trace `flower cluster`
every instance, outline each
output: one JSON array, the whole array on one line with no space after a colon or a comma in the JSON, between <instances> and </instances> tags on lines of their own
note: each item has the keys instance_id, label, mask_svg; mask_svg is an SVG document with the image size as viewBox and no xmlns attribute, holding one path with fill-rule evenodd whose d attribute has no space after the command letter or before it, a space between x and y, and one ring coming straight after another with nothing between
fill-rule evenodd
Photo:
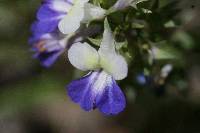
<instances>
[{"instance_id":1,"label":"flower cluster","mask_svg":"<svg viewBox=\"0 0 200 133\"><path fill-rule=\"evenodd\" d=\"M128 65L124 57L118 53L118 49L116 49L116 42L115 40L107 19L106 20L106 16L111 12L123 9L131 4L133 0L120 0L115 3L109 10L103 9L99 6L89 3L89 0L45 0L42 4L37 13L37 20L33 24L31 28L32 36L29 41L31 45L33 51L35 52L34 57L39 59L44 67L48 67L52 65L63 52L68 51L68 56L69 62L76 68L83 71L89 71L89 73L83 77L77 80L72 81L67 87L68 93L72 100L80 105L84 110L89 111L98 108L102 112L107 115L115 115L124 110L126 104L125 97L119 86L117 85L116 80L121 80L127 77L128 71ZM69 43L70 38L75 35L79 33L80 25L89 24L92 20L97 20L104 21L104 31L100 46L98 50L94 48L86 42L73 42Z\"/></svg>"}]
</instances>

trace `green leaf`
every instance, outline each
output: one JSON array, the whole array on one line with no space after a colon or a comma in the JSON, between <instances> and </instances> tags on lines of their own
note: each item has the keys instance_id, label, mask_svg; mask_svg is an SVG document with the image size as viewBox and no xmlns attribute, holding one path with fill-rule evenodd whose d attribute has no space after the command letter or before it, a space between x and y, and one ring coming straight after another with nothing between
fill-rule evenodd
<instances>
[{"instance_id":1,"label":"green leaf","mask_svg":"<svg viewBox=\"0 0 200 133\"><path fill-rule=\"evenodd\" d=\"M102 2L102 0L93 0L92 3L97 6L101 6L100 5Z\"/></svg>"},{"instance_id":2,"label":"green leaf","mask_svg":"<svg viewBox=\"0 0 200 133\"><path fill-rule=\"evenodd\" d=\"M133 3L132 1L131 6L135 8L136 10L137 8L137 4L147 1L149 0L133 0Z\"/></svg>"},{"instance_id":3,"label":"green leaf","mask_svg":"<svg viewBox=\"0 0 200 133\"><path fill-rule=\"evenodd\" d=\"M144 24L139 23L135 22L133 22L131 26L133 27L131 28L140 29L141 29L145 27Z\"/></svg>"},{"instance_id":4,"label":"green leaf","mask_svg":"<svg viewBox=\"0 0 200 133\"><path fill-rule=\"evenodd\" d=\"M128 43L127 39L126 41L122 42L115 42L116 49L119 50L123 47L127 47Z\"/></svg>"},{"instance_id":5,"label":"green leaf","mask_svg":"<svg viewBox=\"0 0 200 133\"><path fill-rule=\"evenodd\" d=\"M100 46L100 45L102 41L102 39L100 39L88 38L89 41L96 46Z\"/></svg>"},{"instance_id":6,"label":"green leaf","mask_svg":"<svg viewBox=\"0 0 200 133\"><path fill-rule=\"evenodd\" d=\"M180 43L181 46L185 49L189 49L193 48L194 44L194 41L192 37L187 33L183 31L179 31L175 33L172 39L175 43L176 42Z\"/></svg>"},{"instance_id":7,"label":"green leaf","mask_svg":"<svg viewBox=\"0 0 200 133\"><path fill-rule=\"evenodd\" d=\"M180 53L174 48L168 44L164 41L165 42L161 42L157 44L156 44L151 48L151 52L150 52L153 59L160 60L176 59L180 58Z\"/></svg>"},{"instance_id":8,"label":"green leaf","mask_svg":"<svg viewBox=\"0 0 200 133\"><path fill-rule=\"evenodd\" d=\"M173 20L171 20L167 22L164 24L165 29L166 28L171 28L176 27L176 26Z\"/></svg>"}]
</instances>

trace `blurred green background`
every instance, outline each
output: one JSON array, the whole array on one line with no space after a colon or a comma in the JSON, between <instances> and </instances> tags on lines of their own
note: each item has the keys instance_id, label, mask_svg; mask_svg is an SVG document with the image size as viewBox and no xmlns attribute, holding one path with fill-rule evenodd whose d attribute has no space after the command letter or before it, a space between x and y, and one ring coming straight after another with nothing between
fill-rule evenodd
<instances>
[{"instance_id":1,"label":"blurred green background","mask_svg":"<svg viewBox=\"0 0 200 133\"><path fill-rule=\"evenodd\" d=\"M0 133L200 133L200 73L199 64L200 22L200 7L199 0L182 0L178 6L181 8L181 12L176 17L180 19L180 22L186 32L191 35L195 45L195 48L185 51L184 55L187 55L187 64L185 64L183 77L185 81L180 81L173 78L175 83L180 84L180 89L170 85L166 87L166 91L164 95L160 96L155 95L153 90L144 89L133 86L124 89L127 97L127 107L124 112L117 116L111 117L105 117L96 110L91 112L85 112L76 104L69 100L64 86L79 75L79 72L74 71L73 67L68 63L66 54L52 67L48 69L43 68L38 61L32 58L32 53L28 41L30 34L30 25L35 19L36 11L42 1L38 0L18 0L12 1L4 0L0 0ZM174 69L175 73L183 73L178 69ZM185 36L183 43L190 41Z\"/></svg>"}]
</instances>

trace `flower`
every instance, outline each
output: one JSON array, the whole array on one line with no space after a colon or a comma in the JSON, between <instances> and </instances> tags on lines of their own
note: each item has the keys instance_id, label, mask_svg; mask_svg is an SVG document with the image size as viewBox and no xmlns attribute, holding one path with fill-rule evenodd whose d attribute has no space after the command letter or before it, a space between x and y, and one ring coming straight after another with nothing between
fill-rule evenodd
<instances>
[{"instance_id":1,"label":"flower","mask_svg":"<svg viewBox=\"0 0 200 133\"><path fill-rule=\"evenodd\" d=\"M67 43L67 41L71 36L75 34L74 32L79 28L80 24L80 21L78 28L75 22L76 20L80 18L81 14L86 14L88 15L84 15L84 21L90 20L91 19L95 19L99 12L97 11L102 11L100 12L104 13L104 10L89 3L85 4L89 0L44 0L43 4L42 4L37 13L37 21L32 24L31 30L33 34L31 38L30 39L30 43L32 44L33 50L37 53L33 56L41 61L42 65L48 67L52 65L56 60L64 51L66 47ZM65 36L58 30L58 25L59 23L64 24L64 28L75 29L73 28L77 29L70 32ZM82 10L81 6L83 6L87 9ZM80 11L82 12L77 12ZM67 22L64 21L66 20Z\"/></svg>"},{"instance_id":2,"label":"flower","mask_svg":"<svg viewBox=\"0 0 200 133\"><path fill-rule=\"evenodd\" d=\"M48 67L52 65L56 60L64 51L66 47L67 43L67 39L69 38L69 35L67 36L62 35L58 30L58 24L62 18L66 15L73 5L74 0L44 0L42 4L37 13L37 21L32 24L31 30L33 35L32 36L29 41L31 45L34 52L35 52L34 57L39 59L40 60L42 65L46 67Z\"/></svg>"},{"instance_id":3,"label":"flower","mask_svg":"<svg viewBox=\"0 0 200 133\"><path fill-rule=\"evenodd\" d=\"M52 65L56 60L64 51L66 47L68 39L72 36L71 35L67 35L65 36L58 31L58 24L60 21L71 9L75 0L44 0L42 4L37 13L37 21L32 24L31 30L33 35L32 36L29 41L32 46L33 51L35 52L34 57L39 59L40 60L42 65L46 67L48 67Z\"/></svg>"},{"instance_id":4,"label":"flower","mask_svg":"<svg viewBox=\"0 0 200 133\"><path fill-rule=\"evenodd\" d=\"M35 52L34 57L34 58L38 58L43 66L48 67L52 65L56 60L64 51L66 47L68 38L66 37L65 39L63 36L56 32L51 32L53 33L46 33L39 35L41 34L35 34L31 37L30 42L32 45L32 50Z\"/></svg>"},{"instance_id":5,"label":"flower","mask_svg":"<svg viewBox=\"0 0 200 133\"><path fill-rule=\"evenodd\" d=\"M166 64L166 65L162 67L160 75L162 78L167 78L169 74L170 74L173 69L173 65L171 64Z\"/></svg>"},{"instance_id":6,"label":"flower","mask_svg":"<svg viewBox=\"0 0 200 133\"><path fill-rule=\"evenodd\" d=\"M105 29L100 47L98 51L86 43L76 43L72 45L68 52L68 58L72 65L81 70L85 71L89 70L91 72L85 76L78 80L73 81L67 86L69 95L73 101L79 104L84 110L89 111L97 107L99 110L107 115L113 115L117 114L122 111L125 107L126 103L124 95L115 80L120 80L124 79L127 75L128 71L128 67L127 63L123 57L116 52L115 47L115 41L108 23L106 19L105 24Z\"/></svg>"},{"instance_id":7,"label":"flower","mask_svg":"<svg viewBox=\"0 0 200 133\"><path fill-rule=\"evenodd\" d=\"M135 0L119 0L114 4L113 8L114 6L114 9L119 10L121 10L131 5L131 3Z\"/></svg>"},{"instance_id":8,"label":"flower","mask_svg":"<svg viewBox=\"0 0 200 133\"><path fill-rule=\"evenodd\" d=\"M131 7L137 8L137 4L142 3L140 2L149 1L147 0L117 0L117 1L109 10L109 12L114 12L118 10L122 10L128 7L129 6L133 6Z\"/></svg>"},{"instance_id":9,"label":"flower","mask_svg":"<svg viewBox=\"0 0 200 133\"><path fill-rule=\"evenodd\" d=\"M58 25L58 24L63 17L64 19L64 17L71 9L75 0L44 0L43 4L42 4L37 13L37 21L34 25L34 29L33 30L34 32L43 33L48 33L52 32L57 29Z\"/></svg>"},{"instance_id":10,"label":"flower","mask_svg":"<svg viewBox=\"0 0 200 133\"><path fill-rule=\"evenodd\" d=\"M58 26L60 31L64 34L69 34L74 32L80 27L81 23L88 23L88 22L96 19L100 19L104 17L106 12L105 10L97 6L93 5L87 2L90 0L75 0L73 5L69 11L67 15L65 15L63 19L59 22Z\"/></svg>"},{"instance_id":11,"label":"flower","mask_svg":"<svg viewBox=\"0 0 200 133\"><path fill-rule=\"evenodd\" d=\"M147 82L146 76L142 73L138 74L136 77L136 81L141 85L145 85Z\"/></svg>"}]
</instances>

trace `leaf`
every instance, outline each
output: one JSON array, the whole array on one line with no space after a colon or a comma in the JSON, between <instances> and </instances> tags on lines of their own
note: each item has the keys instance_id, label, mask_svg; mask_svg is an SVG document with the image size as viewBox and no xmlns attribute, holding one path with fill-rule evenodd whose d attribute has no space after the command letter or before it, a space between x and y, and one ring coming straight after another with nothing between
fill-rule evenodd
<instances>
[{"instance_id":1,"label":"leaf","mask_svg":"<svg viewBox=\"0 0 200 133\"><path fill-rule=\"evenodd\" d=\"M183 31L180 31L176 32L173 36L172 40L175 42L181 43L179 44L185 49L189 49L193 48L194 44L194 41L192 37L187 33Z\"/></svg>"},{"instance_id":2,"label":"leaf","mask_svg":"<svg viewBox=\"0 0 200 133\"><path fill-rule=\"evenodd\" d=\"M178 52L174 49L172 47L168 47L166 46L164 47L153 47L152 50L152 55L154 59L159 60L174 59L176 59L180 57Z\"/></svg>"},{"instance_id":3,"label":"leaf","mask_svg":"<svg viewBox=\"0 0 200 133\"><path fill-rule=\"evenodd\" d=\"M126 41L122 42L115 42L116 49L119 50L123 47L127 47L128 43L127 39Z\"/></svg>"},{"instance_id":4,"label":"leaf","mask_svg":"<svg viewBox=\"0 0 200 133\"><path fill-rule=\"evenodd\" d=\"M131 6L135 8L136 10L137 8L137 4L147 1L149 0L134 0L131 4Z\"/></svg>"},{"instance_id":5,"label":"leaf","mask_svg":"<svg viewBox=\"0 0 200 133\"><path fill-rule=\"evenodd\" d=\"M102 39L100 39L88 38L89 41L96 46L100 46L100 45L102 41Z\"/></svg>"},{"instance_id":6,"label":"leaf","mask_svg":"<svg viewBox=\"0 0 200 133\"><path fill-rule=\"evenodd\" d=\"M92 3L97 6L101 6L99 5L103 2L100 0L93 0Z\"/></svg>"},{"instance_id":7,"label":"leaf","mask_svg":"<svg viewBox=\"0 0 200 133\"><path fill-rule=\"evenodd\" d=\"M166 23L164 25L165 28L171 28L176 27L176 26L173 20L171 20Z\"/></svg>"},{"instance_id":8,"label":"leaf","mask_svg":"<svg viewBox=\"0 0 200 133\"><path fill-rule=\"evenodd\" d=\"M133 22L131 26L133 27L131 28L140 29L144 28L144 25L136 22Z\"/></svg>"},{"instance_id":9,"label":"leaf","mask_svg":"<svg viewBox=\"0 0 200 133\"><path fill-rule=\"evenodd\" d=\"M176 59L180 58L181 56L179 52L180 51L177 51L174 47L170 46L169 45L167 42L163 41L156 44L153 44L152 49L151 47L150 55L151 55L153 59L160 60Z\"/></svg>"}]
</instances>

